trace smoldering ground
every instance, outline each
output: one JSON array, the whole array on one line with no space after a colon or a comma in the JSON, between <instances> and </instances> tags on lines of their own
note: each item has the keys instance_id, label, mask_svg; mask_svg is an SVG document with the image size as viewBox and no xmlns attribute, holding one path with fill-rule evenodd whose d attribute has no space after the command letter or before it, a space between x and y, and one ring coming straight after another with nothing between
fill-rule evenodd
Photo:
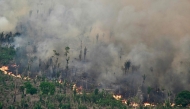
<instances>
[{"instance_id":1,"label":"smoldering ground","mask_svg":"<svg viewBox=\"0 0 190 109\"><path fill-rule=\"evenodd\" d=\"M0 3L1 10L0 15L0 32L18 31L23 34L19 37L16 37L14 41L14 45L17 50L17 56L16 60L24 67L32 57L31 69L36 73L40 72L39 63L45 69L47 66L47 62L51 66L50 59L55 63L57 57L60 64L59 70L60 69L64 70L66 65L66 58L64 55L66 45L70 47L70 52L69 69L73 68L76 74L80 75L85 72L89 78L93 78L97 85L101 83L101 88L109 88L111 83L117 90L119 87L127 93L135 89L133 92L137 93L138 86L146 95L147 91L147 87L152 87L155 89L163 89L166 94L169 90L174 94L184 89L189 90L189 62L190 38L189 34L190 26L190 16L188 13L190 9L188 0L178 1L180 0L161 0L157 1L147 0L142 1L140 0L111 0L81 0L77 1L71 0L59 0L55 1L51 0L27 0L29 1L21 0L17 1L7 0L1 0ZM126 74L123 74L124 64L128 59L132 63ZM53 67L46 70L41 70L44 72L53 72ZM84 61L84 48L87 47L86 58ZM55 56L53 50L55 50L61 55ZM78 58L81 51L81 60Z\"/></svg>"}]
</instances>

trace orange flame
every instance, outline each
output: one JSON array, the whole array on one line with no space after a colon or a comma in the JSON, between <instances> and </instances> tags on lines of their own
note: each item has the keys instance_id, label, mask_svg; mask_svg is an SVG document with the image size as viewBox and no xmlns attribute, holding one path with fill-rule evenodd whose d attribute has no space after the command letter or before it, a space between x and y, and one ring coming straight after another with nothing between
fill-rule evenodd
<instances>
[{"instance_id":1,"label":"orange flame","mask_svg":"<svg viewBox=\"0 0 190 109\"><path fill-rule=\"evenodd\" d=\"M77 94L82 94L82 86L78 87L77 87L75 83L73 86L73 91L76 89Z\"/></svg>"},{"instance_id":2,"label":"orange flame","mask_svg":"<svg viewBox=\"0 0 190 109\"><path fill-rule=\"evenodd\" d=\"M145 108L147 106L151 106L151 104L147 102L144 103Z\"/></svg>"},{"instance_id":3,"label":"orange flame","mask_svg":"<svg viewBox=\"0 0 190 109\"><path fill-rule=\"evenodd\" d=\"M9 69L8 66L3 66L0 68L1 72L2 70L4 74L8 75L13 77L22 78L20 74L16 75L11 72L8 72ZM28 79L30 79L29 77Z\"/></svg>"},{"instance_id":4,"label":"orange flame","mask_svg":"<svg viewBox=\"0 0 190 109\"><path fill-rule=\"evenodd\" d=\"M4 72L4 74L5 74L12 73L10 72L6 72L9 70L8 67L9 66L2 66L0 69L0 70ZM10 75L11 74L9 74L9 75Z\"/></svg>"},{"instance_id":5,"label":"orange flame","mask_svg":"<svg viewBox=\"0 0 190 109\"><path fill-rule=\"evenodd\" d=\"M61 84L62 84L62 80L57 81Z\"/></svg>"},{"instance_id":6,"label":"orange flame","mask_svg":"<svg viewBox=\"0 0 190 109\"><path fill-rule=\"evenodd\" d=\"M117 99L115 100L119 100L123 97L120 95L113 95L113 98Z\"/></svg>"},{"instance_id":7,"label":"orange flame","mask_svg":"<svg viewBox=\"0 0 190 109\"><path fill-rule=\"evenodd\" d=\"M127 104L127 100L125 99L123 99L122 102L123 104Z\"/></svg>"},{"instance_id":8,"label":"orange flame","mask_svg":"<svg viewBox=\"0 0 190 109\"><path fill-rule=\"evenodd\" d=\"M138 107L139 105L140 104L133 102L135 103L132 103L130 104L134 107Z\"/></svg>"}]
</instances>

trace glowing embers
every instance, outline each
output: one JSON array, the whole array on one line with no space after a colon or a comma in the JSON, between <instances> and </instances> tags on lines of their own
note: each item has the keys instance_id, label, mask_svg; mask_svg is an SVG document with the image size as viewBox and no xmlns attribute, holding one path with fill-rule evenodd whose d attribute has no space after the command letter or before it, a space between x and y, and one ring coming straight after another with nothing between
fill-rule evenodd
<instances>
[{"instance_id":1,"label":"glowing embers","mask_svg":"<svg viewBox=\"0 0 190 109\"><path fill-rule=\"evenodd\" d=\"M151 104L147 102L144 103L145 108L147 106L151 106Z\"/></svg>"},{"instance_id":2,"label":"glowing embers","mask_svg":"<svg viewBox=\"0 0 190 109\"><path fill-rule=\"evenodd\" d=\"M131 103L131 106L134 107L138 107L139 105L140 104L133 102L135 103Z\"/></svg>"},{"instance_id":3,"label":"glowing embers","mask_svg":"<svg viewBox=\"0 0 190 109\"><path fill-rule=\"evenodd\" d=\"M119 100L123 97L120 95L113 95L113 98L117 99L115 100Z\"/></svg>"},{"instance_id":4,"label":"glowing embers","mask_svg":"<svg viewBox=\"0 0 190 109\"><path fill-rule=\"evenodd\" d=\"M127 104L127 100L126 99L122 99L124 100L121 100L123 104Z\"/></svg>"},{"instance_id":5,"label":"glowing embers","mask_svg":"<svg viewBox=\"0 0 190 109\"><path fill-rule=\"evenodd\" d=\"M8 69L9 71L8 66L3 66L0 68L1 72L2 70L4 74L8 74L7 70L8 71ZM10 73L11 73L13 72L8 72Z\"/></svg>"},{"instance_id":6,"label":"glowing embers","mask_svg":"<svg viewBox=\"0 0 190 109\"><path fill-rule=\"evenodd\" d=\"M126 99L122 99L122 95L113 95L113 98L117 100L122 100L120 101L124 104L127 104L127 100Z\"/></svg>"},{"instance_id":7,"label":"glowing embers","mask_svg":"<svg viewBox=\"0 0 190 109\"><path fill-rule=\"evenodd\" d=\"M73 91L76 90L77 94L82 94L82 87L83 86L77 87L75 83L73 86Z\"/></svg>"}]
</instances>

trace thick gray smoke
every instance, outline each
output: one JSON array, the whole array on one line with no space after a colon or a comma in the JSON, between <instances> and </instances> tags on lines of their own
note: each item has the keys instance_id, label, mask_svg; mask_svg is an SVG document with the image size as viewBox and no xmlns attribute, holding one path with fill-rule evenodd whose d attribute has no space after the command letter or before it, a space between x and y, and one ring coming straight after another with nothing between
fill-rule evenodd
<instances>
[{"instance_id":1,"label":"thick gray smoke","mask_svg":"<svg viewBox=\"0 0 190 109\"><path fill-rule=\"evenodd\" d=\"M15 38L15 48L23 48L17 52L21 58L24 53L28 55L25 57L36 57L36 60L40 59L44 62L48 61L54 54L53 50L59 53L59 58L60 66L65 70L66 60L64 54L66 45L70 47L70 58L69 67L75 67L78 74L85 72L99 84L104 88L108 88L110 84L117 89L124 89L127 93L129 89L134 89L136 94L138 87L143 87L144 93L146 93L146 88L150 86L150 87L163 89L176 93L182 90L186 89L190 90L189 82L190 72L189 66L190 64L190 25L189 27L190 21L190 0L185 0L181 1L177 0L161 0L157 1L151 0L111 0L56 0L21 0L17 1L7 0L1 0L0 5L1 9L0 14L0 31L8 32L11 31L15 32L17 31L21 32L22 36ZM125 65L123 64L129 59L131 63L129 70L124 74ZM82 61L80 61L79 56L81 49L82 44ZM84 61L84 48L87 47L86 58ZM40 61L34 61L34 69ZM25 59L21 59L23 63L27 63Z\"/></svg>"}]
</instances>

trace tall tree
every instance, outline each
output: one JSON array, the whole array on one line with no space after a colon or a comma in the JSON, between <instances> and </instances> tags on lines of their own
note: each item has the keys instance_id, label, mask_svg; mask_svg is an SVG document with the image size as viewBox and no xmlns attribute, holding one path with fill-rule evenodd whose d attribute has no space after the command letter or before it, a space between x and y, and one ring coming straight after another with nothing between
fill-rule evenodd
<instances>
[{"instance_id":1,"label":"tall tree","mask_svg":"<svg viewBox=\"0 0 190 109\"><path fill-rule=\"evenodd\" d=\"M70 57L69 56L68 57L70 48L68 46L64 48L66 49L65 50L66 62L66 77L68 72L69 67L68 66Z\"/></svg>"},{"instance_id":2,"label":"tall tree","mask_svg":"<svg viewBox=\"0 0 190 109\"><path fill-rule=\"evenodd\" d=\"M127 70L128 72L131 65L131 62L129 60L125 62L124 67L124 71L126 75Z\"/></svg>"},{"instance_id":3,"label":"tall tree","mask_svg":"<svg viewBox=\"0 0 190 109\"><path fill-rule=\"evenodd\" d=\"M85 62L87 52L87 48L85 46L84 51L84 60Z\"/></svg>"}]
</instances>

